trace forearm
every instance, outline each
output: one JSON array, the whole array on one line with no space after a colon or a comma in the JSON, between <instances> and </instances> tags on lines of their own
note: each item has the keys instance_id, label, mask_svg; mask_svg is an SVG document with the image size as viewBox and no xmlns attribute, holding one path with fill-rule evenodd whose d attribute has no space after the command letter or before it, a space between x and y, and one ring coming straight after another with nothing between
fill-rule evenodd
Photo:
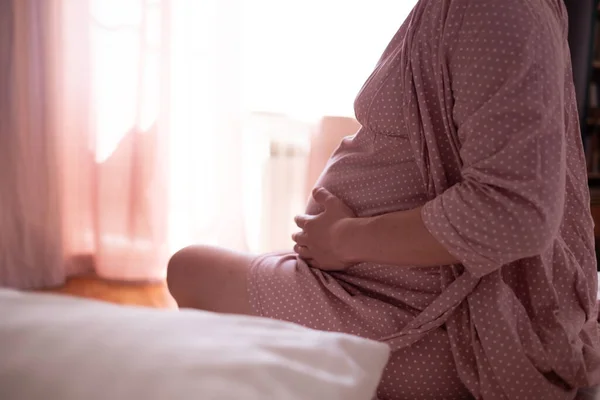
<instances>
[{"instance_id":1,"label":"forearm","mask_svg":"<svg viewBox=\"0 0 600 400\"><path fill-rule=\"evenodd\" d=\"M375 217L346 219L340 223L339 240L342 251L348 262L354 263L361 262L369 262L393 265L425 267L454 264L459 261L453 256L434 238L426 227L421 216L421 207L412 210L396 212Z\"/></svg>"}]
</instances>

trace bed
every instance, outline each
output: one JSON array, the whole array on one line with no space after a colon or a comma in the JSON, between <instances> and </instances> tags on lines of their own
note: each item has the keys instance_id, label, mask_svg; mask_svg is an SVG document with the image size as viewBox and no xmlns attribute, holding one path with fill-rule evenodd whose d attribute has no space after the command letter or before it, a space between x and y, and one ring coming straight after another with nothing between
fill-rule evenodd
<instances>
[{"instance_id":1,"label":"bed","mask_svg":"<svg viewBox=\"0 0 600 400\"><path fill-rule=\"evenodd\" d=\"M173 311L118 305L54 294L34 294L0 289L0 400L124 400L243 399L312 400L316 399L347 400L369 400L373 397L390 350L383 344L344 334L314 331L293 324L253 317L226 315L191 310Z\"/></svg>"},{"instance_id":2,"label":"bed","mask_svg":"<svg viewBox=\"0 0 600 400\"><path fill-rule=\"evenodd\" d=\"M288 323L253 317L226 315L190 310L177 311L125 306L55 294L36 294L0 289L0 400L129 400L238 399L315 400L372 400L390 350L383 344L348 335L315 331ZM600 400L600 388L581 390L578 400Z\"/></svg>"}]
</instances>

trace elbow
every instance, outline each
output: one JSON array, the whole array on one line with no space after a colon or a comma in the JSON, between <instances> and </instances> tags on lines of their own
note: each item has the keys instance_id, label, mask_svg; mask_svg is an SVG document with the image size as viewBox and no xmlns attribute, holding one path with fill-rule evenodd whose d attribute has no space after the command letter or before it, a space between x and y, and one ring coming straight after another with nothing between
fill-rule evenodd
<instances>
[{"instance_id":1,"label":"elbow","mask_svg":"<svg viewBox=\"0 0 600 400\"><path fill-rule=\"evenodd\" d=\"M552 230L543 230L539 229L532 233L534 237L530 242L531 244L525 253L523 258L531 257L539 255L543 253L552 246L557 236L556 234L551 234Z\"/></svg>"},{"instance_id":2,"label":"elbow","mask_svg":"<svg viewBox=\"0 0 600 400\"><path fill-rule=\"evenodd\" d=\"M515 249L514 260L537 256L543 253L552 246L559 234L562 218L562 214L554 213L542 212L536 209L531 211L529 215L522 219L519 226L515 227L515 231L513 235L512 246Z\"/></svg>"},{"instance_id":3,"label":"elbow","mask_svg":"<svg viewBox=\"0 0 600 400\"><path fill-rule=\"evenodd\" d=\"M543 186L537 187L533 190L519 190L504 188L500 186L478 185L478 189L482 199L483 209L493 215L499 235L498 241L492 246L498 253L503 264L509 263L521 259L539 256L552 247L559 234L563 219L564 201L563 190Z\"/></svg>"},{"instance_id":4,"label":"elbow","mask_svg":"<svg viewBox=\"0 0 600 400\"><path fill-rule=\"evenodd\" d=\"M475 276L483 276L517 260L538 256L544 253L551 247L558 236L562 224L564 204L561 197L532 197L513 192L499 190L486 185L476 184L467 181L450 189L427 204L423 213L429 229L440 242Z\"/></svg>"},{"instance_id":5,"label":"elbow","mask_svg":"<svg viewBox=\"0 0 600 400\"><path fill-rule=\"evenodd\" d=\"M524 259L539 256L552 247L558 235L560 227L559 219L553 219L551 220L541 217L535 218L526 218L521 222L514 224L512 229L499 232L493 243L480 244L472 247L472 251L478 255L474 257L476 262L470 262L471 268L471 273L477 276L482 276L500 268L505 265ZM477 265L477 268L473 268L472 265Z\"/></svg>"}]
</instances>

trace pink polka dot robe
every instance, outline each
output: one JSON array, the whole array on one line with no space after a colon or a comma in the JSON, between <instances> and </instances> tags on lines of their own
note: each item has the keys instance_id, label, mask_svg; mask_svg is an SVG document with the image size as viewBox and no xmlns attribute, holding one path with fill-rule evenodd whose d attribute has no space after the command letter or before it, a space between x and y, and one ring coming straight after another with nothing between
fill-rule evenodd
<instances>
[{"instance_id":1,"label":"pink polka dot robe","mask_svg":"<svg viewBox=\"0 0 600 400\"><path fill-rule=\"evenodd\" d=\"M268 254L255 259L249 273L250 298L258 315L295 322L315 329L344 332L387 342L394 350L378 391L379 399L526 399L565 400L575 398L577 389L600 383L600 362L596 296L597 281L590 202L569 57L566 10L561 0L421 0L397 33L356 99L355 111L362 128L355 136L344 139L330 160L317 185L325 187L349 205L360 218L423 206L422 218L433 236L461 261L461 265L414 268L363 262L344 271L329 273L310 268L292 253ZM309 201L307 214L319 213L318 206Z\"/></svg>"}]
</instances>

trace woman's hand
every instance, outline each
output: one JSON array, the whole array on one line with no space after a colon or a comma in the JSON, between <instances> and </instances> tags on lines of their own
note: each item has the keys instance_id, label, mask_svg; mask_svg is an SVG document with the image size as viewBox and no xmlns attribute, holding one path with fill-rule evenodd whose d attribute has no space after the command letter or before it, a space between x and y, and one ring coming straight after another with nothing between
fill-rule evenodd
<instances>
[{"instance_id":1,"label":"woman's hand","mask_svg":"<svg viewBox=\"0 0 600 400\"><path fill-rule=\"evenodd\" d=\"M343 242L341 238L341 231L345 221L356 217L353 211L339 199L323 188L316 188L312 194L314 201L318 203L324 211L316 216L302 215L295 218L296 225L303 231L292 234L292 238L296 243L293 250L311 266L323 270L342 270L352 265L345 256Z\"/></svg>"}]
</instances>

